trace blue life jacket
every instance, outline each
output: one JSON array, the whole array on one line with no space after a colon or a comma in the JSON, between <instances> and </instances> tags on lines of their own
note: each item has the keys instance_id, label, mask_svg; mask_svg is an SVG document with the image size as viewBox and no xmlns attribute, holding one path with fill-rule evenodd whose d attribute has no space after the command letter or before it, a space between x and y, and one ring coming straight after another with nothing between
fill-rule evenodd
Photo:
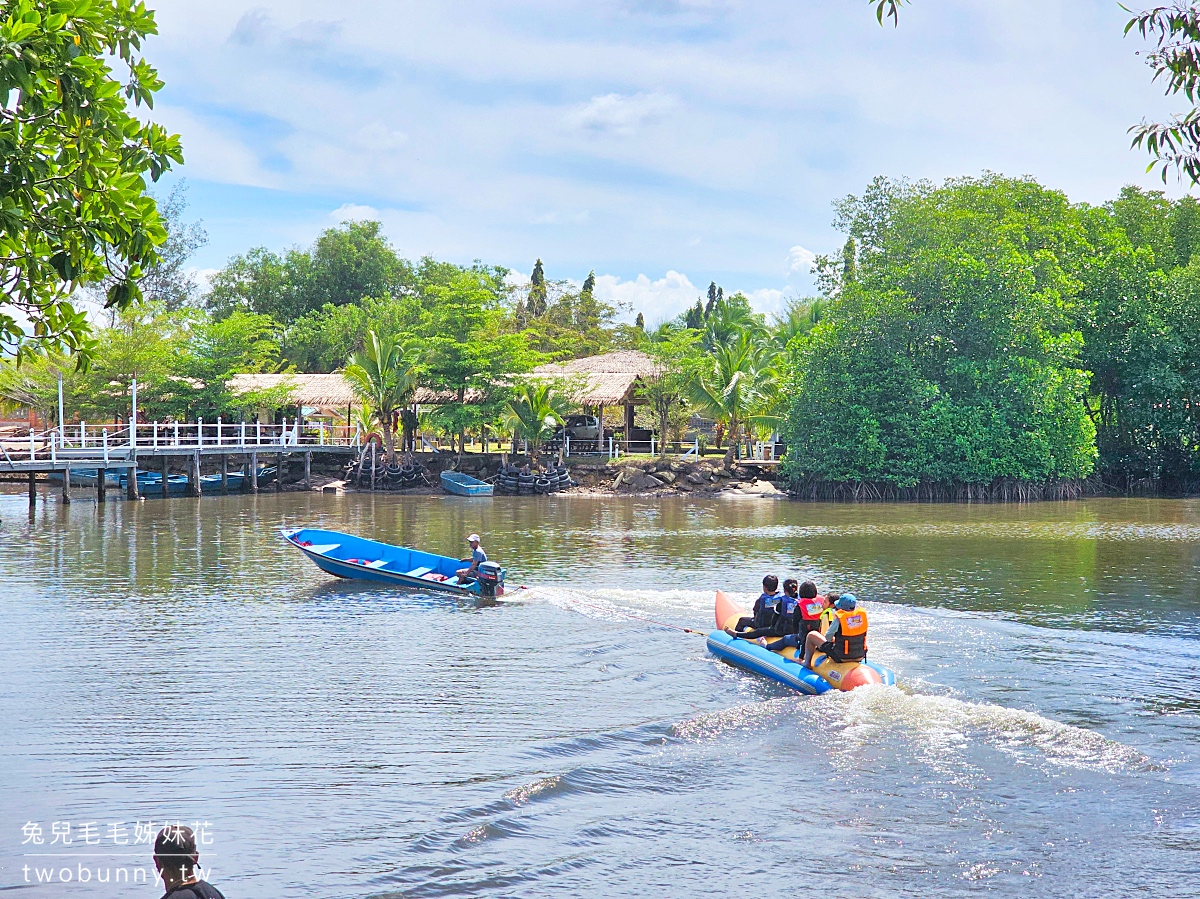
<instances>
[{"instance_id":1,"label":"blue life jacket","mask_svg":"<svg viewBox=\"0 0 1200 899\"><path fill-rule=\"evenodd\" d=\"M799 599L785 595L781 597L778 612L781 626L779 630L785 635L797 632L797 619L799 615Z\"/></svg>"},{"instance_id":2,"label":"blue life jacket","mask_svg":"<svg viewBox=\"0 0 1200 899\"><path fill-rule=\"evenodd\" d=\"M755 628L768 628L774 625L777 615L777 606L780 598L778 594L770 594L762 593L754 604L753 617Z\"/></svg>"}]
</instances>

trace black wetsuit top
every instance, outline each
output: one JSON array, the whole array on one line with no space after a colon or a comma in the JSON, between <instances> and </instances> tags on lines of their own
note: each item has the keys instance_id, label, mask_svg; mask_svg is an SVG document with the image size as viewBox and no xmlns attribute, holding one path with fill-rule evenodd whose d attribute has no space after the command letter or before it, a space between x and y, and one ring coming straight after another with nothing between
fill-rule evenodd
<instances>
[{"instance_id":1,"label":"black wetsuit top","mask_svg":"<svg viewBox=\"0 0 1200 899\"><path fill-rule=\"evenodd\" d=\"M167 892L161 899L224 899L223 894L206 881L200 880L195 883L176 886Z\"/></svg>"}]
</instances>

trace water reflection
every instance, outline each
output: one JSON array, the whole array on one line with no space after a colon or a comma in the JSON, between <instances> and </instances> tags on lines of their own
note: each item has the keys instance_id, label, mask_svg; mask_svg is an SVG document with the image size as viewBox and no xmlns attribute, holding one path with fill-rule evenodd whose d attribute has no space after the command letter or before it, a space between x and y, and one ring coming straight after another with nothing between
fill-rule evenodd
<instances>
[{"instance_id":1,"label":"water reflection","mask_svg":"<svg viewBox=\"0 0 1200 899\"><path fill-rule=\"evenodd\" d=\"M158 820L166 813L218 822L218 883L229 895L296 896L777 894L781 859L802 847L832 895L1057 896L1066 881L1083 896L1117 889L1112 858L1137 857L1137 890L1178 892L1200 819L1200 721L1197 504L1190 502L1108 501L1016 507L848 506L781 502L563 497L464 503L451 499L288 494L104 504L40 502L31 514L19 493L0 497L0 623L7 639L0 660L0 824L14 834L26 820ZM904 689L806 698L713 660L702 641L623 614L703 628L711 619L714 586L752 598L765 571L799 573L872 599L872 655L900 672ZM278 527L305 523L458 555L473 531L529 590L495 606L332 579L280 541ZM0 840L0 887L20 887L21 848ZM763 782L786 785L763 807ZM289 838L263 843L285 823Z\"/></svg>"}]
</instances>

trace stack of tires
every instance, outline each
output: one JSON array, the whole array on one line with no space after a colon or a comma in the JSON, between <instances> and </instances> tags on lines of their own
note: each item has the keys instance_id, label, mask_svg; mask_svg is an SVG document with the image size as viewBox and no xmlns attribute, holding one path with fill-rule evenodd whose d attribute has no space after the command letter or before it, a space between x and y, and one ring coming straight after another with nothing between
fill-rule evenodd
<instances>
[{"instance_id":1,"label":"stack of tires","mask_svg":"<svg viewBox=\"0 0 1200 899\"><path fill-rule=\"evenodd\" d=\"M519 469L514 466L503 466L499 470L495 479L494 488L498 490L502 493L516 495L519 491Z\"/></svg>"},{"instance_id":2,"label":"stack of tires","mask_svg":"<svg viewBox=\"0 0 1200 899\"><path fill-rule=\"evenodd\" d=\"M519 495L531 495L536 491L537 479L537 475L531 472L529 473L521 472L518 476L518 491Z\"/></svg>"},{"instance_id":3,"label":"stack of tires","mask_svg":"<svg viewBox=\"0 0 1200 899\"><path fill-rule=\"evenodd\" d=\"M576 486L576 482L572 479L566 465L551 469L554 480L554 490L564 490Z\"/></svg>"},{"instance_id":4,"label":"stack of tires","mask_svg":"<svg viewBox=\"0 0 1200 899\"><path fill-rule=\"evenodd\" d=\"M376 469L375 477L375 489L405 490L426 482L424 467L410 460ZM363 467L360 474L358 463L356 462L348 466L346 479L360 488L370 489L371 485L371 472L368 464Z\"/></svg>"},{"instance_id":5,"label":"stack of tires","mask_svg":"<svg viewBox=\"0 0 1200 899\"><path fill-rule=\"evenodd\" d=\"M543 472L525 473L515 466L501 467L497 474L494 484L496 490L502 493L516 495L548 494L567 489L576 485L565 466L552 466Z\"/></svg>"}]
</instances>

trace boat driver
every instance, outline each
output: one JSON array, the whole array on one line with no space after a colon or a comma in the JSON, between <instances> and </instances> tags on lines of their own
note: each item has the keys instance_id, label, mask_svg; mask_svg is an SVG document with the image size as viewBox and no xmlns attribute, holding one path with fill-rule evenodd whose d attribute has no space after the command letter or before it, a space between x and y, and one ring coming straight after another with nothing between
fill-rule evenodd
<instances>
[{"instance_id":1,"label":"boat driver","mask_svg":"<svg viewBox=\"0 0 1200 899\"><path fill-rule=\"evenodd\" d=\"M456 572L459 584L466 583L477 579L479 566L488 559L480 544L480 536L472 533L467 539L471 548L471 557L462 561L470 561L470 567L460 569Z\"/></svg>"}]
</instances>

